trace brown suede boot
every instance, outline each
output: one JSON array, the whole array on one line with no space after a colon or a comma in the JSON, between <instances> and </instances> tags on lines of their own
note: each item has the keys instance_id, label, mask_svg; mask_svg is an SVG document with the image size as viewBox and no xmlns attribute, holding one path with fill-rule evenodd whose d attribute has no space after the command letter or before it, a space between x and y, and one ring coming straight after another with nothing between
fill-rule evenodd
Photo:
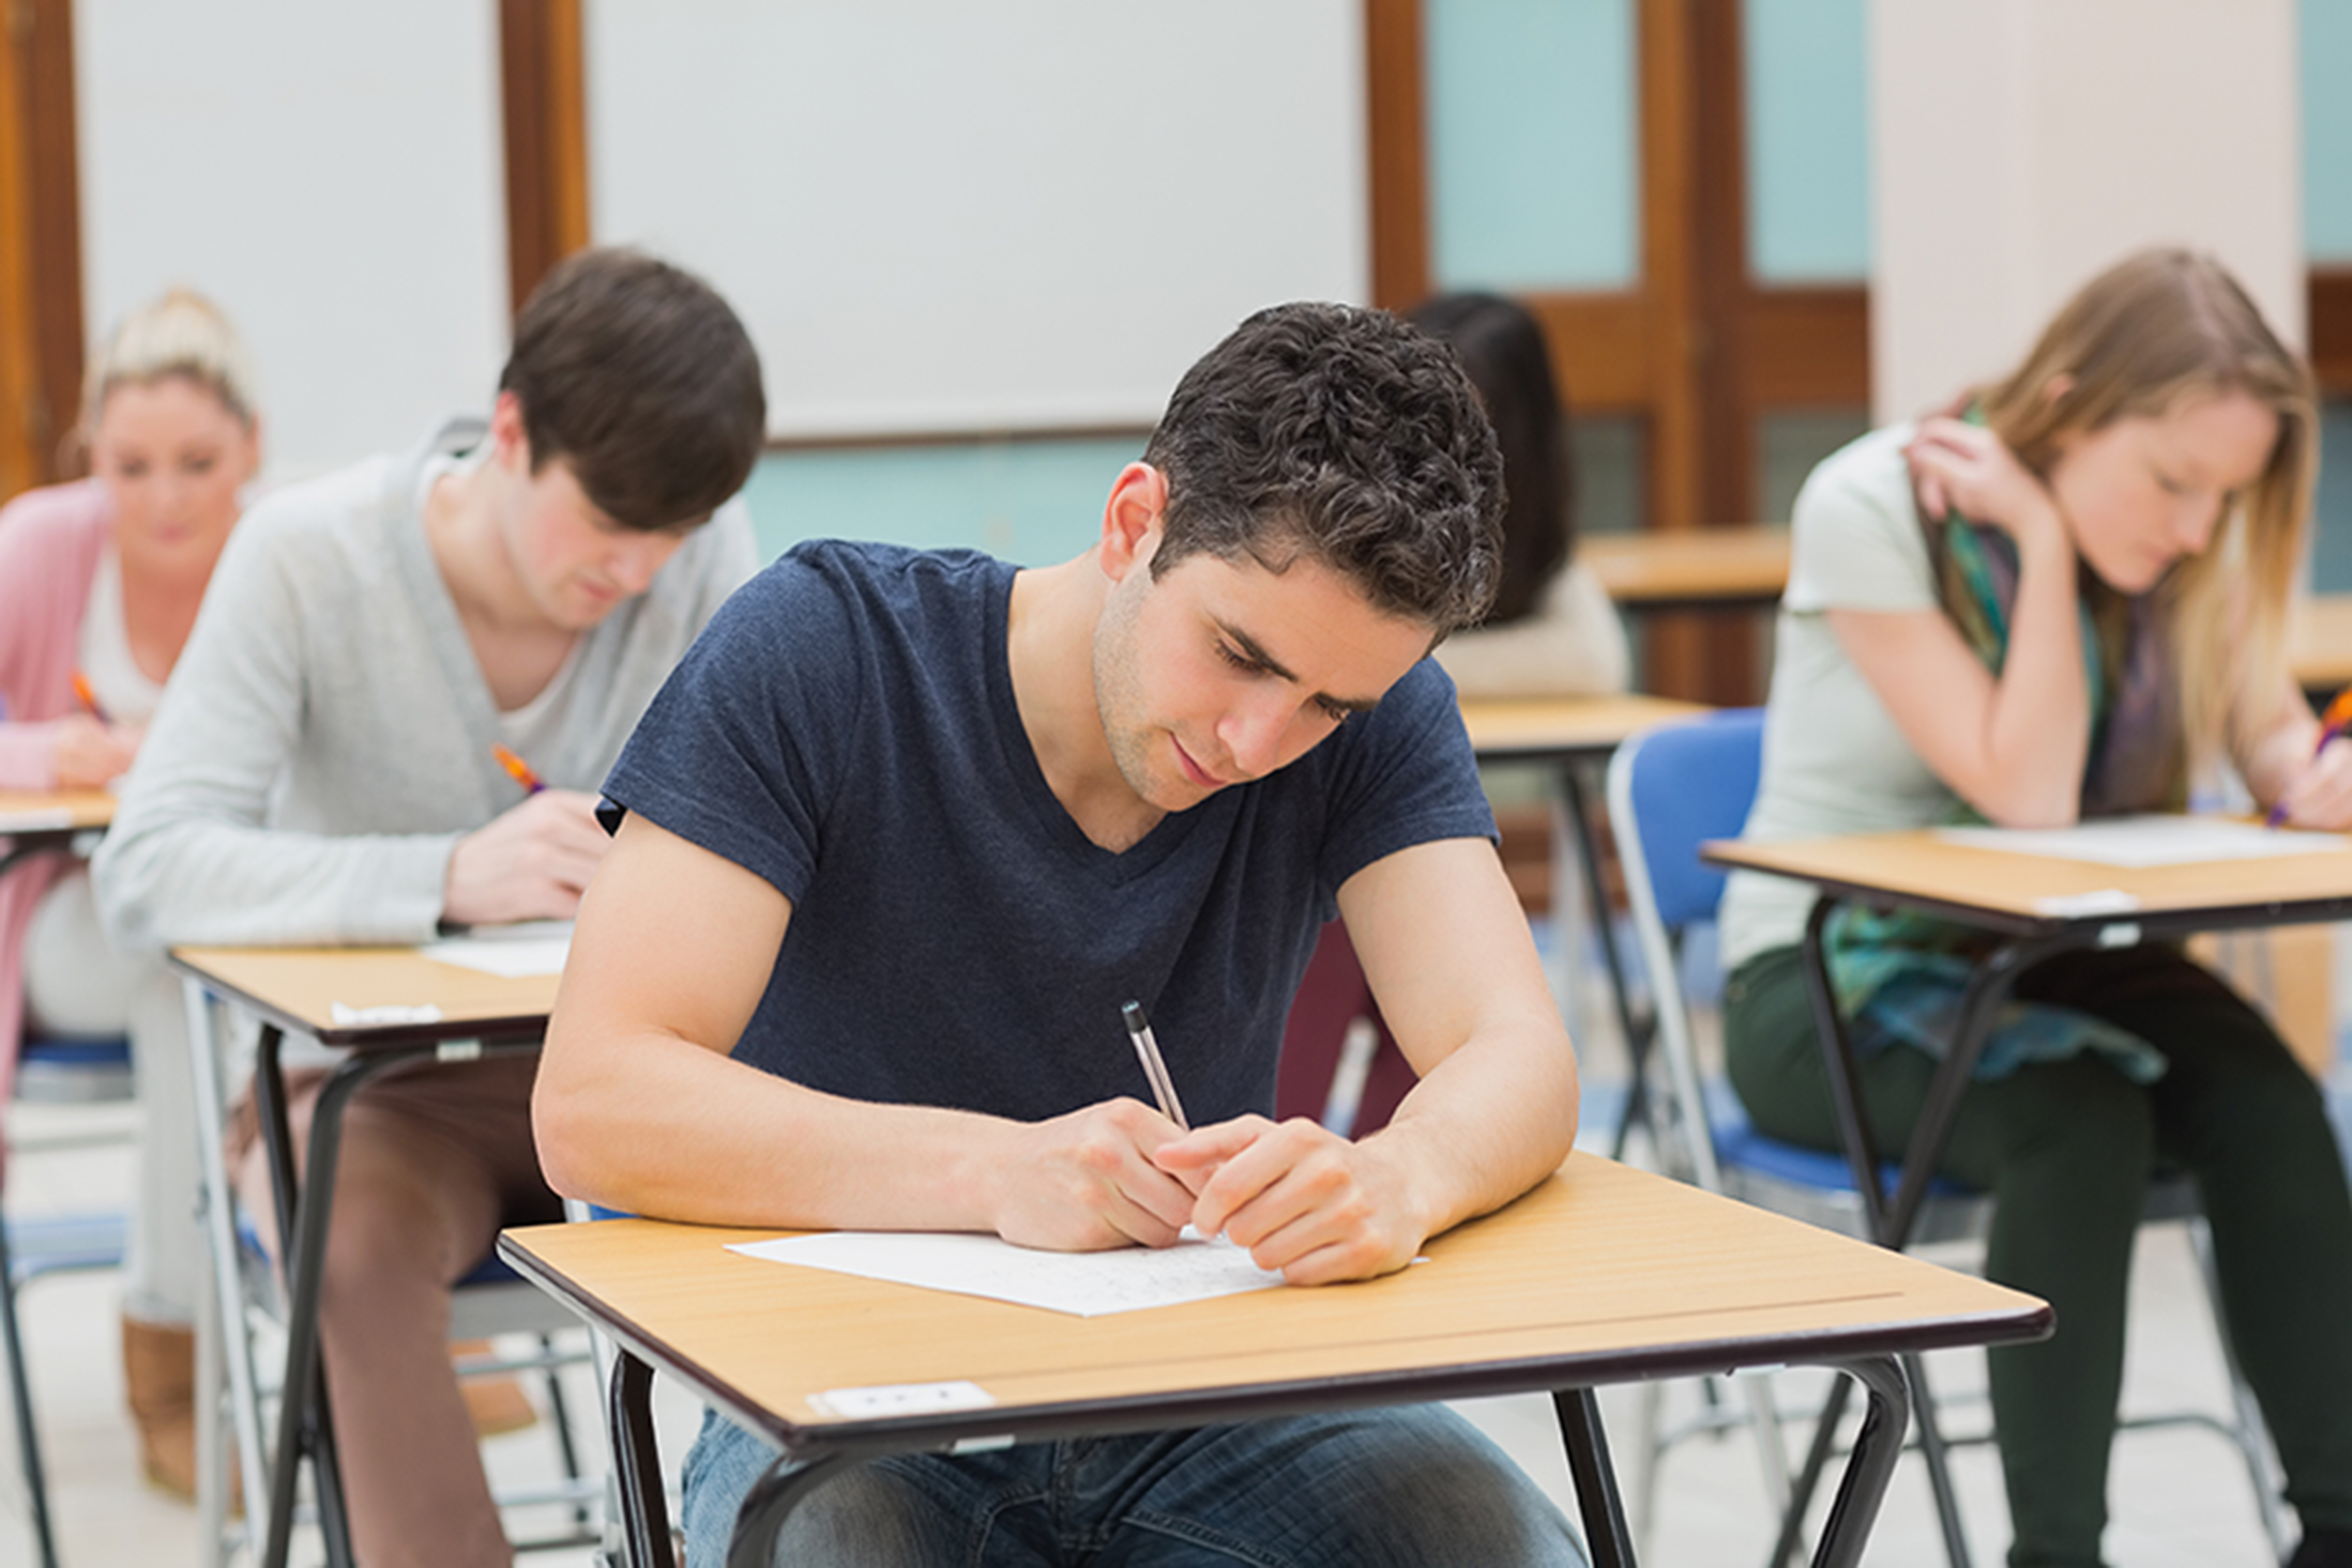
<instances>
[{"instance_id":1,"label":"brown suede boot","mask_svg":"<svg viewBox=\"0 0 2352 1568\"><path fill-rule=\"evenodd\" d=\"M192 1327L145 1322L125 1317L122 1321L122 1352L126 1401L138 1428L143 1473L150 1484L183 1500L194 1500L195 1488L194 1384L194 1336Z\"/></svg>"}]
</instances>

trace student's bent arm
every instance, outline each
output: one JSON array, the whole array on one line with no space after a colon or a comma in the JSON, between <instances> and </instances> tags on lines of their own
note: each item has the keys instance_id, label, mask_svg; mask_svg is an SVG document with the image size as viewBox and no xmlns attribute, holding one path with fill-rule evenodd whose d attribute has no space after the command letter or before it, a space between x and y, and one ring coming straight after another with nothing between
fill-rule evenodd
<instances>
[{"instance_id":1,"label":"student's bent arm","mask_svg":"<svg viewBox=\"0 0 2352 1568\"><path fill-rule=\"evenodd\" d=\"M442 911L442 889L457 834L322 835L265 826L270 798L298 746L307 702L300 593L269 556L249 520L231 540L94 862L92 883L116 942L134 950L185 943L411 942L430 939Z\"/></svg>"},{"instance_id":2,"label":"student's bent arm","mask_svg":"<svg viewBox=\"0 0 2352 1568\"><path fill-rule=\"evenodd\" d=\"M2065 625L2032 637L2032 625L2021 616L2002 674L1997 679L1966 645L1949 618L1939 611L1826 611L1829 627L1915 751L1941 781L1995 825L2015 827L2063 826L2075 820L2088 744L2088 702L2071 600L2063 606Z\"/></svg>"},{"instance_id":3,"label":"student's bent arm","mask_svg":"<svg viewBox=\"0 0 2352 1568\"><path fill-rule=\"evenodd\" d=\"M2089 739L2089 706L2077 607L2077 565L2070 527L2043 482L2026 470L1991 432L1944 418L1925 421L1906 454L1916 489L1930 516L1951 510L1992 523L2008 533L2018 553L2018 580L2001 672L1988 671L1948 616L1936 610L1872 611L1831 607L1826 624L1914 749L1944 783L1996 825L2021 827L2063 826L2075 820Z\"/></svg>"},{"instance_id":4,"label":"student's bent arm","mask_svg":"<svg viewBox=\"0 0 2352 1568\"><path fill-rule=\"evenodd\" d=\"M1161 1163L1180 1171L1207 1172L1193 1223L1249 1247L1260 1266L1281 1268L1294 1284L1367 1278L1404 1266L1426 1238L1508 1202L1556 1169L1573 1145L1580 1094L1573 1050L1546 983L1526 921L1492 846L1481 838L1424 843L1381 858L1349 879L1339 891L1342 916L1385 1017L1420 1079L1385 1129L1352 1144L1301 1119L1275 1127L1253 1117L1198 1131L1160 1152Z\"/></svg>"},{"instance_id":5,"label":"student's bent arm","mask_svg":"<svg viewBox=\"0 0 2352 1568\"><path fill-rule=\"evenodd\" d=\"M646 1215L724 1226L992 1231L1022 1244L1069 1251L1174 1241L1192 1207L1192 1194L1149 1159L1177 1131L1147 1107L1125 1099L1033 1125L951 1110L866 1103L822 1093L732 1059L730 1054L760 1003L792 915L788 900L762 878L634 814L627 817L584 897L533 1094L534 1129L543 1169L557 1191Z\"/></svg>"}]
</instances>

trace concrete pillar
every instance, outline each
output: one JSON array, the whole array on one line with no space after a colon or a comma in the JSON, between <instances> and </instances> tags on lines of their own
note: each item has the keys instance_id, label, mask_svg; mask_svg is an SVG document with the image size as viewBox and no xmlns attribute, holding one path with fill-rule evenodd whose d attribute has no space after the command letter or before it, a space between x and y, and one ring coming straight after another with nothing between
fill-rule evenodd
<instances>
[{"instance_id":1,"label":"concrete pillar","mask_svg":"<svg viewBox=\"0 0 2352 1568\"><path fill-rule=\"evenodd\" d=\"M2298 348L2306 342L2294 0L1870 0L1874 266L1871 282L1874 416L1881 421L1910 416L2015 363L2050 313L2083 281L2126 253L2147 245L2178 242L2214 252L2242 279L2282 337Z\"/></svg>"}]
</instances>

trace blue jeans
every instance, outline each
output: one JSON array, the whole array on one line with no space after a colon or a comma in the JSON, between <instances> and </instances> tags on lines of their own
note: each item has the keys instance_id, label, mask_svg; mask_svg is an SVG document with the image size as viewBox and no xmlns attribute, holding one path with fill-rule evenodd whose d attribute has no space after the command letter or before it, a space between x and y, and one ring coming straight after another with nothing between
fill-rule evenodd
<instances>
[{"instance_id":1,"label":"blue jeans","mask_svg":"<svg viewBox=\"0 0 2352 1568\"><path fill-rule=\"evenodd\" d=\"M1573 1530L1541 1491L1476 1429L1441 1405L1412 1405L1125 1436L1033 1444L965 1456L906 1455L854 1466L824 1483L788 1519L772 1561L798 1568L1003 1568L1085 1563L1093 1568L1248 1564L1255 1568L1581 1567L1587 1562ZM721 1568L740 1500L776 1457L773 1447L713 1412L686 1461L684 1514L689 1568Z\"/></svg>"}]
</instances>

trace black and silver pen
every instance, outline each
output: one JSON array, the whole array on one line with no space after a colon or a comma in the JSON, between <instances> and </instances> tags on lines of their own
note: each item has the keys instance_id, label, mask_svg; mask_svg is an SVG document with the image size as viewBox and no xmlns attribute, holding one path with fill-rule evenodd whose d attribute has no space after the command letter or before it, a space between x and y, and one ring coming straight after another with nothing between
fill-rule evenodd
<instances>
[{"instance_id":1,"label":"black and silver pen","mask_svg":"<svg viewBox=\"0 0 2352 1568\"><path fill-rule=\"evenodd\" d=\"M1129 1001L1123 1005L1122 1014L1129 1035L1161 1113L1179 1127L1189 1131L1189 1123L1143 1009L1139 1001Z\"/></svg>"}]
</instances>

